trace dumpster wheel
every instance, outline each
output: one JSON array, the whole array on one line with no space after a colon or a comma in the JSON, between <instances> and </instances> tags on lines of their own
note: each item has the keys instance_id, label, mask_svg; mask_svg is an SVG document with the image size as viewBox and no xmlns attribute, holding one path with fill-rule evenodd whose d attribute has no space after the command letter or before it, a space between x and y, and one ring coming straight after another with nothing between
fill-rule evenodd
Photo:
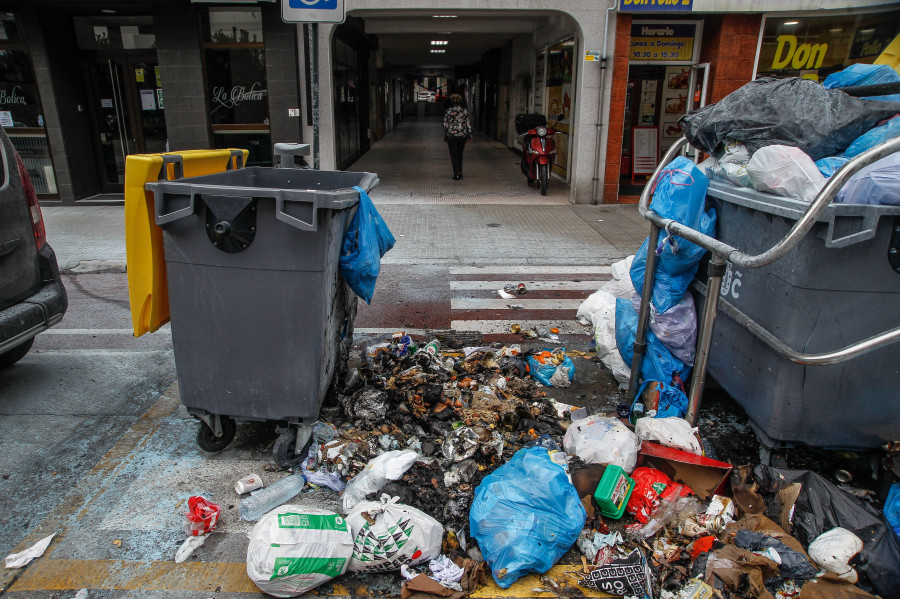
<instances>
[{"instance_id":1,"label":"dumpster wheel","mask_svg":"<svg viewBox=\"0 0 900 599\"><path fill-rule=\"evenodd\" d=\"M296 426L289 426L287 431L281 434L276 440L272 450L274 462L283 468L292 468L297 466L306 456L313 439L311 426L307 426L304 432L308 436L300 452L296 452L297 437L299 428Z\"/></svg>"},{"instance_id":2,"label":"dumpster wheel","mask_svg":"<svg viewBox=\"0 0 900 599\"><path fill-rule=\"evenodd\" d=\"M227 416L219 416L220 420L222 432L222 437L216 437L214 432L205 422L201 421L198 428L196 439L198 446L204 451L211 453L217 453L223 451L234 439L236 432L236 423L234 419Z\"/></svg>"}]
</instances>

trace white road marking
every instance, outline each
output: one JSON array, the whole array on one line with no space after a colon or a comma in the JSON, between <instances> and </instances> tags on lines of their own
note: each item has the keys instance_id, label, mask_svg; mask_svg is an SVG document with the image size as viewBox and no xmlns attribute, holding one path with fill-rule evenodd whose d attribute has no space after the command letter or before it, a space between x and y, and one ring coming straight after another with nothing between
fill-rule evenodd
<instances>
[{"instance_id":1,"label":"white road marking","mask_svg":"<svg viewBox=\"0 0 900 599\"><path fill-rule=\"evenodd\" d=\"M507 266L496 266L474 267L470 266L452 267L448 270L450 275L517 274L532 275L543 274L575 275L582 274L608 274L612 271L609 265L599 266L553 266L509 265Z\"/></svg>"},{"instance_id":2,"label":"white road marking","mask_svg":"<svg viewBox=\"0 0 900 599\"><path fill-rule=\"evenodd\" d=\"M524 299L517 297L512 299L458 298L451 299L451 310L511 310L510 305L520 305L525 310L565 310L572 311L568 318L573 318L579 306L583 303L584 299Z\"/></svg>"},{"instance_id":3,"label":"white road marking","mask_svg":"<svg viewBox=\"0 0 900 599\"><path fill-rule=\"evenodd\" d=\"M524 320L520 321L514 320L457 320L451 321L450 328L457 331L476 331L486 334L495 334L510 333L510 325L517 324L524 330L532 330L536 327L542 327L549 330L554 327L558 328L561 334L589 334L589 328L578 324L573 318L569 320Z\"/></svg>"},{"instance_id":4,"label":"white road marking","mask_svg":"<svg viewBox=\"0 0 900 599\"><path fill-rule=\"evenodd\" d=\"M566 281L524 281L527 291L556 290L589 291L596 291L609 279L600 279L598 280ZM510 286L516 287L521 281L492 281L473 280L469 281L449 281L451 290L495 290Z\"/></svg>"}]
</instances>

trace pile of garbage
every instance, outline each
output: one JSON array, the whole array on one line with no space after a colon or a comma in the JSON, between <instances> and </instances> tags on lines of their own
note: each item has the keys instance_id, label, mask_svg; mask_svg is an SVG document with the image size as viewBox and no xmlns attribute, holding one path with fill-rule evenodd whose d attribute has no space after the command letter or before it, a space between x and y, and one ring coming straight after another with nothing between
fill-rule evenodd
<instances>
[{"instance_id":1,"label":"pile of garbage","mask_svg":"<svg viewBox=\"0 0 900 599\"><path fill-rule=\"evenodd\" d=\"M712 105L698 109L680 118L679 122L691 145L709 153L711 157L699 166L712 176L741 186L810 203L831 176L851 159L900 135L900 94L857 99L838 90L847 87L900 82L900 74L887 65L857 64L828 76L823 83L797 78L778 79L762 78L749 83ZM895 152L863 168L850 178L834 198L835 203L900 205L900 153Z\"/></svg>"}]
</instances>

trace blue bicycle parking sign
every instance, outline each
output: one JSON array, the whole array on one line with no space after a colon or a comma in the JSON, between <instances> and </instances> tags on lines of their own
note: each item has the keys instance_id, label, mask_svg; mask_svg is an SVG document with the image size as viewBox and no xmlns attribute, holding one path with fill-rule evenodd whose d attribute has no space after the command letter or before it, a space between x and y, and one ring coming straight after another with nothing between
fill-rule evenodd
<instances>
[{"instance_id":1,"label":"blue bicycle parking sign","mask_svg":"<svg viewBox=\"0 0 900 599\"><path fill-rule=\"evenodd\" d=\"M315 22L336 23L343 22L345 18L344 5L344 0L282 0L282 19L286 22L304 22L311 23Z\"/></svg>"}]
</instances>

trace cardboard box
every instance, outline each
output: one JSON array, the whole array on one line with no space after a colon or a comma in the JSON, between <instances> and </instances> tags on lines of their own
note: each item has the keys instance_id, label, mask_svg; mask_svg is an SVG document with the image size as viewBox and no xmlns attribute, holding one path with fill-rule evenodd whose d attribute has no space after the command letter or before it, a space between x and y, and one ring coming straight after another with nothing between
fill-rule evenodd
<instances>
[{"instance_id":1,"label":"cardboard box","mask_svg":"<svg viewBox=\"0 0 900 599\"><path fill-rule=\"evenodd\" d=\"M729 476L733 468L731 464L696 455L680 450L663 446L652 442L646 441L642 443L638 460L638 465L652 467L661 471L674 481L689 486L700 499L707 500L714 494L724 494L725 487Z\"/></svg>"}]
</instances>

